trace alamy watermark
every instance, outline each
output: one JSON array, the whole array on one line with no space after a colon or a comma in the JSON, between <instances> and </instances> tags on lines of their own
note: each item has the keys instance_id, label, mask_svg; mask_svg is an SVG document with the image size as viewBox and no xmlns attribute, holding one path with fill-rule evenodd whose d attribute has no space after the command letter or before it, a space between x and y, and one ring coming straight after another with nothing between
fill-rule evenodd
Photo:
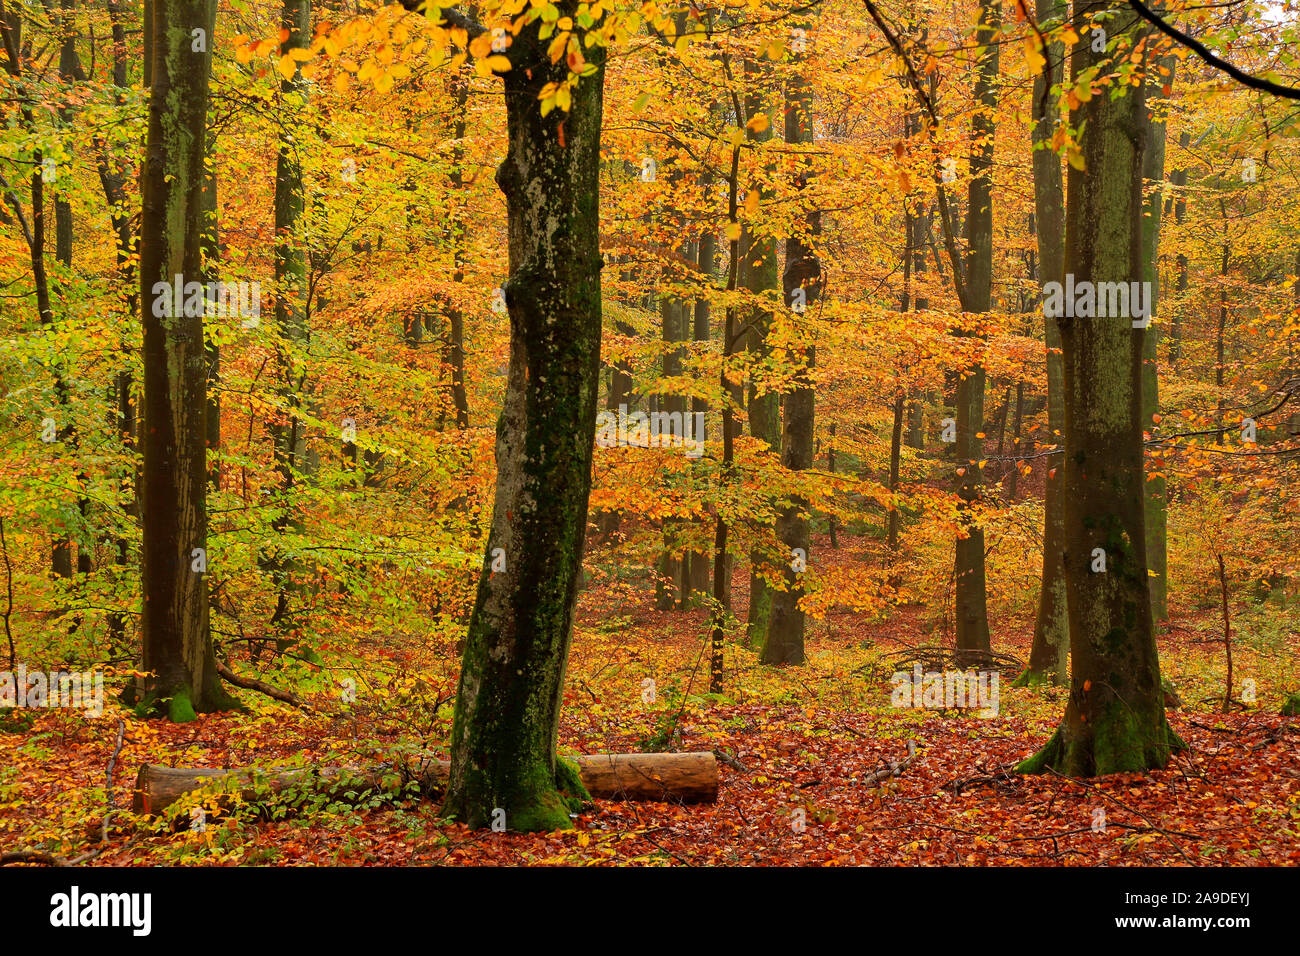
<instances>
[{"instance_id":1,"label":"alamy watermark","mask_svg":"<svg viewBox=\"0 0 1300 956\"><path fill-rule=\"evenodd\" d=\"M246 329L256 328L260 323L261 305L260 283L213 281L203 283L196 281L185 282L183 276L178 274L172 283L164 282L155 283L152 289L153 296L152 313L155 317L236 317L243 318L242 326Z\"/></svg>"},{"instance_id":2,"label":"alamy watermark","mask_svg":"<svg viewBox=\"0 0 1300 956\"><path fill-rule=\"evenodd\" d=\"M897 671L891 677L892 690L891 703L893 707L923 709L977 709L981 718L998 716L1000 702L999 671L964 671L923 672L920 663L915 663L912 673Z\"/></svg>"},{"instance_id":3,"label":"alamy watermark","mask_svg":"<svg viewBox=\"0 0 1300 956\"><path fill-rule=\"evenodd\" d=\"M620 404L617 413L607 410L601 411L597 416L597 444L603 448L620 446L655 447L682 447L688 457L697 458L702 455L704 447L705 412L653 412L648 415L639 411L628 413L626 404Z\"/></svg>"},{"instance_id":4,"label":"alamy watermark","mask_svg":"<svg viewBox=\"0 0 1300 956\"><path fill-rule=\"evenodd\" d=\"M99 671L77 672L27 670L25 665L19 664L16 671L0 671L0 707L13 708L67 708L84 710L88 716L97 717L103 715L103 673Z\"/></svg>"},{"instance_id":5,"label":"alamy watermark","mask_svg":"<svg viewBox=\"0 0 1300 956\"><path fill-rule=\"evenodd\" d=\"M1064 284L1054 281L1046 282L1043 287L1043 314L1049 318L1073 317L1098 318L1115 317L1132 319L1132 328L1145 328L1150 324L1152 291L1150 282L1106 282L1094 283L1087 280L1076 282L1073 274L1066 274Z\"/></svg>"}]
</instances>

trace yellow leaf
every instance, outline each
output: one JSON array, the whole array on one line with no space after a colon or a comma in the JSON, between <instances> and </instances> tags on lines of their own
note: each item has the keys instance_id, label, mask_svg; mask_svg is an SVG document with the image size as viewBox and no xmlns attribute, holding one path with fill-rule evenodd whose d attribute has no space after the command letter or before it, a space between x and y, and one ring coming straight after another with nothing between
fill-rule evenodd
<instances>
[{"instance_id":1,"label":"yellow leaf","mask_svg":"<svg viewBox=\"0 0 1300 956\"><path fill-rule=\"evenodd\" d=\"M767 130L770 125L770 119L766 113L757 113L746 123L746 127L756 133L761 133Z\"/></svg>"},{"instance_id":2,"label":"yellow leaf","mask_svg":"<svg viewBox=\"0 0 1300 956\"><path fill-rule=\"evenodd\" d=\"M286 55L279 58L277 65L277 70L284 80L288 81L292 81L296 73L296 64L292 58Z\"/></svg>"},{"instance_id":3,"label":"yellow leaf","mask_svg":"<svg viewBox=\"0 0 1300 956\"><path fill-rule=\"evenodd\" d=\"M1031 36L1025 40L1026 49L1025 54L1027 66L1030 74L1033 75L1040 73L1046 61L1040 50L1038 41L1036 37Z\"/></svg>"},{"instance_id":4,"label":"yellow leaf","mask_svg":"<svg viewBox=\"0 0 1300 956\"><path fill-rule=\"evenodd\" d=\"M741 234L741 225L737 222L732 222L727 225L724 231L725 236L728 241L738 241Z\"/></svg>"},{"instance_id":5,"label":"yellow leaf","mask_svg":"<svg viewBox=\"0 0 1300 956\"><path fill-rule=\"evenodd\" d=\"M296 47L290 50L288 54L295 62L304 62L312 59L314 54L308 49Z\"/></svg>"},{"instance_id":6,"label":"yellow leaf","mask_svg":"<svg viewBox=\"0 0 1300 956\"><path fill-rule=\"evenodd\" d=\"M332 84L334 91L340 95L346 95L350 85L348 77L346 73L337 73L334 77Z\"/></svg>"},{"instance_id":7,"label":"yellow leaf","mask_svg":"<svg viewBox=\"0 0 1300 956\"><path fill-rule=\"evenodd\" d=\"M488 68L493 72L502 73L509 71L511 68L510 60L506 56L497 54L487 57L485 62Z\"/></svg>"},{"instance_id":8,"label":"yellow leaf","mask_svg":"<svg viewBox=\"0 0 1300 956\"><path fill-rule=\"evenodd\" d=\"M758 190L751 188L747 193L744 205L746 213L751 217L756 215L759 209L760 199Z\"/></svg>"}]
</instances>

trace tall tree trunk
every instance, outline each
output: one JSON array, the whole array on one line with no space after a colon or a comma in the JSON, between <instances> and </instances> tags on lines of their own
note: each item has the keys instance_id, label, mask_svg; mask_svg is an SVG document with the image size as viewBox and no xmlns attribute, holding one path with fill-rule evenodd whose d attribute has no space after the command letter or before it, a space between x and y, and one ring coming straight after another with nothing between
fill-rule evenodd
<instances>
[{"instance_id":1,"label":"tall tree trunk","mask_svg":"<svg viewBox=\"0 0 1300 956\"><path fill-rule=\"evenodd\" d=\"M688 566L683 576L686 591L682 604L707 596L710 588L710 555L702 550L689 553L686 559ZM717 237L711 226L700 234L696 243L696 265L702 279L711 287L716 269L715 260L717 256ZM711 304L707 293L696 299L694 306L692 337L696 343L707 343L710 339ZM706 421L709 411L708 400L696 396L692 401L691 413L702 418L692 420ZM712 176L703 176L702 186L709 189L712 185ZM708 437L707 432L695 436L697 441L703 441Z\"/></svg>"},{"instance_id":2,"label":"tall tree trunk","mask_svg":"<svg viewBox=\"0 0 1300 956\"><path fill-rule=\"evenodd\" d=\"M1021 433L1024 407L1024 380L1016 383L1015 411L1013 421L1012 448L1012 460L1008 486L1008 497L1013 502L1018 499L1018 483L1020 472Z\"/></svg>"},{"instance_id":3,"label":"tall tree trunk","mask_svg":"<svg viewBox=\"0 0 1300 956\"><path fill-rule=\"evenodd\" d=\"M1175 368L1181 358L1182 332L1181 322L1183 311L1186 307L1184 296L1188 286L1188 258L1184 251L1180 250L1176 258L1176 273L1175 287L1179 295L1178 309L1174 310L1170 328L1168 355L1168 362ZM1178 189L1174 200L1174 210L1175 222L1180 226L1184 223L1186 214L1186 204L1187 168L1183 167L1172 172L1169 177L1170 182ZM1190 145L1190 132L1184 131L1179 136L1179 146L1185 153Z\"/></svg>"},{"instance_id":4,"label":"tall tree trunk","mask_svg":"<svg viewBox=\"0 0 1300 956\"><path fill-rule=\"evenodd\" d=\"M685 353L681 344L691 338L693 313L691 305L666 291L660 298L661 331L664 347L662 371L664 377L680 377L683 372ZM656 609L669 610L677 606L683 586L683 560L679 555L680 519L668 518L663 521L663 549L659 558L656 577ZM684 396L670 392L657 395L657 411L668 416L681 416L684 428L688 403ZM690 258L690 242L670 251L671 268L664 270L664 282L674 282L678 262ZM680 170L674 166L669 172L669 183L676 183L680 178Z\"/></svg>"},{"instance_id":5,"label":"tall tree trunk","mask_svg":"<svg viewBox=\"0 0 1300 956\"><path fill-rule=\"evenodd\" d=\"M807 518L808 500L793 494L778 518L777 532L785 548L784 590L773 591L770 622L759 660L765 664L802 664L805 660L805 614L799 603L804 595L803 576L811 556L811 538ZM783 466L793 472L812 468L814 455L815 391L811 376L815 363L815 348L808 343L795 358L802 366L793 389L785 398L781 446ZM804 304L801 315L809 315L823 288L821 264L812 243L820 232L820 214L814 210L785 242L786 265L783 278L784 302L788 308L800 296ZM784 140L792 146L813 144L813 90L805 76L797 72L787 80ZM806 183L807 167L802 163L795 175L796 188L802 189Z\"/></svg>"},{"instance_id":6,"label":"tall tree trunk","mask_svg":"<svg viewBox=\"0 0 1300 956\"><path fill-rule=\"evenodd\" d=\"M1148 191L1143 220L1143 280L1151 283L1150 312L1148 325L1144 332L1143 397L1143 420L1145 428L1155 432L1155 416L1159 414L1158 355L1160 323L1153 318L1159 314L1159 279L1158 258L1163 200L1163 184L1165 176L1166 122L1146 113L1147 135L1143 174ZM1146 479L1146 511L1147 557L1153 613L1157 622L1168 620L1167 590L1168 586L1166 483L1163 457L1157 453L1147 462L1149 469ZM1172 84L1177 60L1172 54L1158 58L1157 65L1168 71L1167 75L1158 75L1148 81L1147 90L1150 94Z\"/></svg>"},{"instance_id":7,"label":"tall tree trunk","mask_svg":"<svg viewBox=\"0 0 1300 956\"><path fill-rule=\"evenodd\" d=\"M1143 336L1127 318L1077 318L1061 317L1065 381L1065 567L1072 654L1071 690L1060 728L1044 748L1018 766L1023 773L1049 769L1071 776L1089 776L1164 767L1181 742L1166 721L1146 570L1144 504L1142 393ZM1093 97L1070 117L1072 128L1083 130L1080 144L1084 168L1070 170L1066 232L1067 270L1079 282L1133 282L1142 278L1142 183L1146 107L1142 87L1129 87L1116 99L1107 93ZM1076 0L1074 21L1085 23L1098 14L1109 14L1115 61L1124 62L1145 31L1123 0ZM1114 78L1114 64L1093 51L1086 31L1073 47L1072 76L1094 67Z\"/></svg>"},{"instance_id":8,"label":"tall tree trunk","mask_svg":"<svg viewBox=\"0 0 1300 956\"><path fill-rule=\"evenodd\" d=\"M475 828L490 824L499 809L509 830L530 831L571 827L568 796L586 797L574 767L555 758L558 725L587 516L599 385L601 313L598 186L604 65L600 46L584 50L596 70L573 89L570 110L540 114L538 93L545 84L568 80L567 62L552 64L539 35L540 19L523 28L508 51L513 68L503 75L509 147L496 177L507 204L510 275L504 287L511 325L510 360L503 409L497 431L497 480L492 525L464 650L451 741L451 769L444 811ZM505 561L505 570L492 571L496 549ZM574 15L575 3L561 3L560 15Z\"/></svg>"},{"instance_id":9,"label":"tall tree trunk","mask_svg":"<svg viewBox=\"0 0 1300 956\"><path fill-rule=\"evenodd\" d=\"M56 258L65 275L71 273L73 257L73 231L72 210L63 187L58 187L54 194L56 249ZM77 56L75 44L75 27L72 21L72 3L68 0L62 0L59 27L61 35L59 63L59 77L63 83L70 84L74 79ZM85 533L90 502L82 495L77 502L77 512L80 517L77 539L77 571L84 574L91 570L89 538ZM74 537L65 533L61 540L55 541L53 569L57 575L70 578L73 574L71 557ZM62 384L58 389L65 421L61 423L61 438L75 454L79 443L76 430L71 420L72 411L67 386ZM66 109L59 109L59 125L66 127L69 119ZM59 298L67 308L66 294L60 289ZM72 163L67 161L65 173L70 174ZM56 284L56 289L63 285L61 277ZM66 184L70 176L59 177ZM84 485L84 473L79 479Z\"/></svg>"},{"instance_id":10,"label":"tall tree trunk","mask_svg":"<svg viewBox=\"0 0 1300 956\"><path fill-rule=\"evenodd\" d=\"M1064 573L1064 474L1060 457L1049 457L1044 492L1043 556L1040 595L1028 667L1016 683L1026 685L1047 681L1061 686L1068 680L1069 621ZM1047 109L1043 108L1049 85L1041 75L1036 77L1033 92L1033 169L1039 288L1049 282L1064 282L1064 192L1060 155L1048 145L1055 132L1055 106L1049 102ZM1064 388L1060 330L1055 316L1044 314L1049 441L1060 448L1064 427ZM1043 29L1059 24L1067 14L1065 0L1038 0L1036 16ZM1057 41L1041 52L1047 57L1052 84L1060 83L1063 76L1065 51Z\"/></svg>"},{"instance_id":11,"label":"tall tree trunk","mask_svg":"<svg viewBox=\"0 0 1300 956\"><path fill-rule=\"evenodd\" d=\"M148 137L141 177L143 198L140 263L144 371L142 520L143 652L145 707L169 701L167 712L174 721L229 705L215 669L204 569L207 563L206 460L206 361L203 325L202 260L204 152L211 40L207 0L153 0L153 32ZM196 289L196 299L173 295L176 276ZM202 51L194 49L199 35L206 38Z\"/></svg>"},{"instance_id":12,"label":"tall tree trunk","mask_svg":"<svg viewBox=\"0 0 1300 956\"><path fill-rule=\"evenodd\" d=\"M742 231L739 283L742 288L759 295L775 290L779 284L776 240L765 234L756 234L746 224ZM748 398L748 414L751 436L766 442L772 454L779 456L781 452L781 400L778 392L758 388L751 381ZM760 646L765 639L771 612L772 590L758 572L770 563L771 557L765 550L756 548L751 553L750 595L747 613L747 642L752 646ZM768 336L773 317L771 312L761 307L748 309L744 319L748 329L744 339L755 363L765 363L771 354ZM761 86L765 73L759 63L745 61L746 91L743 122L747 124L754 116L771 112ZM772 140L773 128L769 125L758 131L747 128L747 140L753 144L761 144ZM770 193L764 189L762 199L770 198Z\"/></svg>"},{"instance_id":13,"label":"tall tree trunk","mask_svg":"<svg viewBox=\"0 0 1300 956\"><path fill-rule=\"evenodd\" d=\"M463 283L465 260L465 224L462 206L464 199L464 139L467 127L465 118L468 99L468 78L462 74L454 82L454 99L455 119L453 132L456 142L452 155L453 159L450 181L454 194L450 202L449 228L453 254L453 282ZM465 374L464 314L458 305L453 304L449 310L449 326L445 361L450 370L452 400L458 429L463 430L469 428L469 413Z\"/></svg>"},{"instance_id":14,"label":"tall tree trunk","mask_svg":"<svg viewBox=\"0 0 1300 956\"><path fill-rule=\"evenodd\" d=\"M726 630L730 612L730 564L728 552L729 527L722 508L716 507L715 524L712 606L710 637L710 693L722 693L724 686L724 657ZM724 319L720 381L722 400L721 416L723 453L721 466L721 479L724 486L734 480L734 441L736 425L733 407L737 402L728 379L728 364L737 341L736 315L737 311L734 300L729 294ZM733 230L738 224L738 207L740 147L737 143L732 149L728 189L728 225ZM739 237L730 239L727 293L735 293L738 289L742 242ZM722 61L731 80L730 60L724 50ZM734 91L732 97L738 114L741 109Z\"/></svg>"},{"instance_id":15,"label":"tall tree trunk","mask_svg":"<svg viewBox=\"0 0 1300 956\"><path fill-rule=\"evenodd\" d=\"M277 161L274 200L275 222L275 318L278 337L278 388L282 419L270 427L281 498L279 514L272 520L272 527L282 539L270 545L275 551L269 562L277 594L277 603L270 624L283 634L293 627L292 595L302 584L294 580L298 563L287 556L283 536L301 527L291 498L299 474L305 467L305 429L300 415L306 378L304 353L309 339L306 254L300 234L305 202L298 140L290 129L281 131ZM311 0L284 0L281 12L281 56L288 56L292 50L306 48L311 40ZM307 89L296 64L293 78L281 79L280 94L292 112L305 103ZM419 318L408 320L408 330L419 336Z\"/></svg>"},{"instance_id":16,"label":"tall tree trunk","mask_svg":"<svg viewBox=\"0 0 1300 956\"><path fill-rule=\"evenodd\" d=\"M980 364L965 369L957 386L956 407L958 487L967 534L955 543L955 591L956 647L966 651L989 651L990 640L987 616L984 533L971 508L981 497L982 480L979 463L984 456L982 440L976 437L984 422L985 371ZM993 220L992 213L992 178L999 53L996 41L1001 19L999 0L981 0L976 38L980 48L974 94L978 106L972 118L973 139L965 232L969 247L966 272L967 310L973 313L985 313L991 309Z\"/></svg>"}]
</instances>

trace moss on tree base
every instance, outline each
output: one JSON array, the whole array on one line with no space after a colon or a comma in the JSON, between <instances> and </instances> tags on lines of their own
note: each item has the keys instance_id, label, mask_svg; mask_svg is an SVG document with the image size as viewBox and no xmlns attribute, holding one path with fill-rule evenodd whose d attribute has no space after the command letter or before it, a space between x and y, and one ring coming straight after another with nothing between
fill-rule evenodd
<instances>
[{"instance_id":1,"label":"moss on tree base","mask_svg":"<svg viewBox=\"0 0 1300 956\"><path fill-rule=\"evenodd\" d=\"M196 720L198 713L207 713L227 711L238 711L243 712L247 709L242 703L219 686L209 690L205 700L195 704L191 690L188 686L183 686L167 694L158 690L151 690L134 705L133 712L139 718L165 717L174 723L186 723ZM123 701L129 703L128 695L124 692ZM129 696L136 696L133 690Z\"/></svg>"},{"instance_id":2,"label":"moss on tree base","mask_svg":"<svg viewBox=\"0 0 1300 956\"><path fill-rule=\"evenodd\" d=\"M479 790L480 798L470 801L454 798L450 792L442 811L448 816L476 829L504 825L505 829L516 832L545 832L573 828L572 815L590 806L594 800L581 780L577 765L562 758L556 758L554 775L548 777L543 773L525 775L518 783L509 797L491 795Z\"/></svg>"},{"instance_id":3,"label":"moss on tree base","mask_svg":"<svg viewBox=\"0 0 1300 956\"><path fill-rule=\"evenodd\" d=\"M1144 733L1133 717L1111 720L1076 736L1067 737L1066 728L1074 723L1069 714L1045 746L1015 767L1015 772L1023 774L1038 774L1052 771L1070 777L1092 777L1124 772L1138 772L1165 768L1174 753L1190 749L1160 714L1158 727L1154 733Z\"/></svg>"},{"instance_id":4,"label":"moss on tree base","mask_svg":"<svg viewBox=\"0 0 1300 956\"><path fill-rule=\"evenodd\" d=\"M1284 703L1280 711L1280 715L1293 717L1300 716L1300 691L1290 695Z\"/></svg>"},{"instance_id":5,"label":"moss on tree base","mask_svg":"<svg viewBox=\"0 0 1300 956\"><path fill-rule=\"evenodd\" d=\"M1010 686L1021 688L1035 688L1048 686L1054 683L1053 674L1037 671L1027 667Z\"/></svg>"}]
</instances>

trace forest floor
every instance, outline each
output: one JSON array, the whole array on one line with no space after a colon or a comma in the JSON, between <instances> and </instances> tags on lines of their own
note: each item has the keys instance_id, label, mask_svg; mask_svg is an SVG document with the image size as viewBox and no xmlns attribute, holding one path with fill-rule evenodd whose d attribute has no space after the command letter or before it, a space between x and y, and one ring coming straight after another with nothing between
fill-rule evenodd
<instances>
[{"instance_id":1,"label":"forest floor","mask_svg":"<svg viewBox=\"0 0 1300 956\"><path fill-rule=\"evenodd\" d=\"M205 716L183 725L132 719L114 704L98 719L67 710L27 711L0 728L0 850L34 849L99 865L217 864L292 865L548 864L1197 865L1300 864L1300 720L1277 716L1284 689L1299 687L1297 634L1274 636L1271 644L1239 639L1234 651L1236 674L1257 681L1257 706L1220 714L1224 675L1221 622L1211 610L1180 612L1160 641L1162 668L1177 684L1185 706L1169 712L1171 724L1192 749L1162 771L1079 781L1049 775L1025 778L1007 771L1049 738L1064 708L1064 690L1015 688L1001 679L999 715L891 707L888 653L938 641L920 607L896 608L883 623L836 614L833 628L811 624L807 667L760 669L751 650L729 647L726 695L707 695L706 611L653 611L644 595L611 588L583 592L565 696L559 750L570 753L712 750L722 755L720 799L713 806L599 801L566 832L532 835L473 831L441 819L436 804L418 799L378 800L368 806L319 805L269 822L244 809L210 818L205 829L172 831L129 814L132 785L140 764L229 767L375 762L395 746L441 748L449 732L457 659L455 642L385 633L361 650L356 703L338 704L337 673L310 695L313 710L296 710L250 691L239 692L249 711ZM1027 660L1032 621L997 621L994 649ZM920 758L882 786L863 786L871 772L906 756L913 741ZM109 792L104 779L121 725L125 729ZM108 805L108 841L99 842ZM747 598L737 573L737 605ZM253 662L235 662L251 675Z\"/></svg>"}]
</instances>

